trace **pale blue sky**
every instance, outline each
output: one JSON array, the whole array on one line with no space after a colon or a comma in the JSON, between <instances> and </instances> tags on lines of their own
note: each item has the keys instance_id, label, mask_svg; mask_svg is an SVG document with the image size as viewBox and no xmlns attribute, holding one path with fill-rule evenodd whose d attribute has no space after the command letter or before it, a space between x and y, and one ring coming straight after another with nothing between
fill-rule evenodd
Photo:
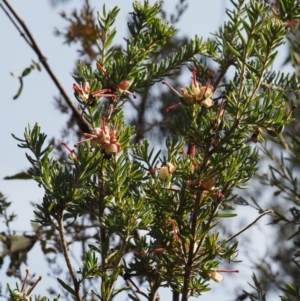
<instances>
[{"instance_id":1,"label":"pale blue sky","mask_svg":"<svg viewBox=\"0 0 300 301\"><path fill-rule=\"evenodd\" d=\"M36 121L50 137L60 138L60 131L67 119L54 110L53 97L57 95L58 91L44 69L41 73L34 71L24 79L24 89L20 98L15 101L11 100L18 88L18 80L10 76L9 72L21 73L24 68L31 64L31 59L37 61L37 57L21 37L1 9L0 11L0 35L1 39L0 48L0 60L1 96L2 108L0 132L1 142L0 171L0 191L7 196L9 201L13 202L12 210L18 214L18 220L14 225L14 230L21 231L30 230L30 219L33 219L32 206L28 203L31 201L35 203L42 201L43 191L32 181L4 181L3 178L8 175L12 175L22 170L26 170L29 166L23 150L17 147L17 142L11 136L11 132L22 138L25 126L29 123L33 126ZM72 88L73 81L71 73L77 55L75 49L62 44L62 39L53 36L53 27L63 28L66 24L57 13L62 10L68 11L81 1L72 1L67 5L61 6L57 9L51 8L47 0L32 1L9 0L11 4L28 26L57 77L71 97L73 93ZM215 32L225 17L225 6L229 4L229 0L190 0L187 12L182 18L179 24L179 34L192 37L196 34L205 38L211 33ZM244 289L248 289L246 282L251 281L250 276L252 272L244 263L231 267L242 271L237 275L225 275L225 279L221 284L212 283L212 292L204 294L201 300L212 300L213 296L220 301L232 300L233 296L229 294L237 284ZM126 28L127 14L131 9L131 0L107 0L107 10L117 5L122 9L116 25L119 30L117 37L119 41L126 35ZM37 246L31 251L28 263L31 273L43 274L45 270L42 257L39 253L39 247ZM246 234L257 237L257 241L266 242L265 236L260 229L255 227ZM42 294L49 281L44 273L42 283L38 285L36 291ZM168 11L172 12L177 0L165 0ZM262 243L259 248L254 247L255 251L263 256L266 246ZM0 271L0 280L5 276L6 265ZM101 9L104 1L91 1ZM241 251L240 260L246 260L245 256ZM241 217L250 215L246 212L241 212ZM0 232L4 229L4 225L0 224ZM15 280L7 279L13 285ZM254 211L252 220L257 215Z\"/></svg>"}]
</instances>

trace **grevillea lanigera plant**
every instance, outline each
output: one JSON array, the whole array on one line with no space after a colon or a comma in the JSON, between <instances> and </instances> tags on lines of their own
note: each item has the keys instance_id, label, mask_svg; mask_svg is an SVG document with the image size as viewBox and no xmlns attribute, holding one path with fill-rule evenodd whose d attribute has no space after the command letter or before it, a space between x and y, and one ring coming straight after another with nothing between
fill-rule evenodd
<instances>
[{"instance_id":1,"label":"grevillea lanigera plant","mask_svg":"<svg viewBox=\"0 0 300 301\"><path fill-rule=\"evenodd\" d=\"M108 12L104 8L99 17L100 38L98 42L101 54L94 66L78 65L78 72L74 77L74 95L82 112L82 117L90 126L90 132L82 134L84 139L71 148L62 142L69 157L63 162L51 157L52 145L44 146L46 138L37 124L26 129L24 139L17 138L20 147L30 150L33 154L26 154L31 164L30 175L45 191L42 203L37 205L35 221L45 230L42 244L45 250L53 237L59 240L69 279L57 280L75 300L111 300L124 291L133 300L159 300L159 287L169 287L174 299L185 301L192 296L198 296L210 289L210 281L222 282L238 276L225 274L243 269L243 263L234 263L238 253L238 232L230 237L221 237L216 228L221 218L237 218L232 205L238 191L255 173L259 157L255 142L261 141L265 135L279 135L285 124L293 120L286 102L285 90L296 95L300 87L295 77L270 70L280 47L284 42L291 22L299 16L299 6L295 0L278 1L277 6L267 4L263 1L232 1L234 11L226 10L228 20L211 39L204 41L196 37L179 51L152 63L151 58L176 33L176 29L159 18L161 4L134 2L128 25L130 34L123 48L112 46L116 30L112 26L119 11L117 7ZM168 86L175 106L166 108L166 115L172 108L174 115L168 125L171 135L160 139L162 144L150 145L147 139L134 144L135 128L126 124L123 117L124 104L128 101L140 106L139 96L147 86L155 85L161 87L161 82ZM84 242L84 255L80 264L74 262L70 254L83 228L88 237ZM180 67L185 76L186 87L179 92L169 84L167 77ZM222 269L226 261L232 264L232 270Z\"/></svg>"}]
</instances>

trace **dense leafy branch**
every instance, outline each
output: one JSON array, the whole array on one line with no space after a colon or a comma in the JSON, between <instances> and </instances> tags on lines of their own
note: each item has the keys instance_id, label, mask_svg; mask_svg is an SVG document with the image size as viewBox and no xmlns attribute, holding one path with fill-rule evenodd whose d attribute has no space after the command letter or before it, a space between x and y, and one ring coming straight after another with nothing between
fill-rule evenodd
<instances>
[{"instance_id":1,"label":"dense leafy branch","mask_svg":"<svg viewBox=\"0 0 300 301\"><path fill-rule=\"evenodd\" d=\"M119 10L117 6L108 12L104 6L98 18L101 33L98 45L100 53L95 70L90 66L79 64L73 88L84 117L93 129L83 133L85 139L75 144L76 151L66 146L69 153L69 159L63 163L51 157L52 145L44 147L46 136L37 124L25 130L24 138L15 138L20 142L19 146L32 152L26 155L31 165L30 175L45 191L42 203L37 205L35 221L47 231L56 232L62 245L65 261L73 283L67 283L60 279L58 283L77 300L98 298L103 301L112 301L121 291L131 290L151 301L157 300L159 287L171 287L174 300L186 301L192 296L199 296L209 289L209 280L220 282L224 279L221 273L238 273L237 269L230 270L218 269L225 262L235 264L238 251L238 243L235 239L269 211L263 212L253 223L229 237L222 237L216 227L221 219L236 217L232 203L236 196L232 189L243 188L256 171L260 159L258 149L249 145L249 141L257 142L266 134L276 138L293 118L285 105L283 92L292 87L294 93L298 93L298 84L295 78L272 73L270 69L289 29L287 16L292 20L298 16L300 9L299 5L288 16L277 14L273 7L261 1L232 1L235 9L227 12L230 19L215 35L216 39L203 41L197 37L176 53L155 58L155 64L150 63L166 42L175 35L177 29L160 18L161 4L150 5L148 1L134 3L128 26L130 33L124 49L113 45L116 30L113 26ZM177 92L168 82L163 81L178 97L177 112L168 124L172 134L164 139L165 148L150 145L146 139L136 143L132 142L136 132L135 128L125 124L123 115L124 103L130 97L135 97L134 92L141 91L177 71L180 66L189 63L192 76L191 84ZM79 270L75 274L69 253L65 230L79 219L85 217L92 222L95 235L86 245L86 251ZM92 280L97 286L95 290L83 289L79 286ZM203 58L213 59L218 65L214 70L210 69ZM135 282L136 278L148 286L145 293ZM117 288L116 283L121 277L130 284ZM258 289L258 300L264 300L264 295ZM234 69L233 75L227 74L231 65ZM139 297L128 294L132 300L137 301ZM270 84L271 78L276 79L275 86Z\"/></svg>"}]
</instances>

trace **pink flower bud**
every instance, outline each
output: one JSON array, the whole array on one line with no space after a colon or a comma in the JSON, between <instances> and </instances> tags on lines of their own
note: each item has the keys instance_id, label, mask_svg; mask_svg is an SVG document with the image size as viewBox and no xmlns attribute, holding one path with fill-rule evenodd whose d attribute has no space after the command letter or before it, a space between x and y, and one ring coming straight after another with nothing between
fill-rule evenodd
<instances>
[{"instance_id":1,"label":"pink flower bud","mask_svg":"<svg viewBox=\"0 0 300 301\"><path fill-rule=\"evenodd\" d=\"M94 128L94 134L98 137L99 137L103 135L103 130L100 128Z\"/></svg>"},{"instance_id":2,"label":"pink flower bud","mask_svg":"<svg viewBox=\"0 0 300 301\"><path fill-rule=\"evenodd\" d=\"M131 86L132 82L128 80L125 80L121 81L118 85L118 86L120 94L127 94L133 96L135 99L136 97L134 94L134 93L131 92L127 89Z\"/></svg>"},{"instance_id":3,"label":"pink flower bud","mask_svg":"<svg viewBox=\"0 0 300 301\"><path fill-rule=\"evenodd\" d=\"M81 89L77 84L73 84L73 88L76 94L78 95L82 95L83 93L82 87Z\"/></svg>"},{"instance_id":4,"label":"pink flower bud","mask_svg":"<svg viewBox=\"0 0 300 301\"><path fill-rule=\"evenodd\" d=\"M127 90L130 86L131 85L131 81L127 80L124 80L120 82L118 86L119 88L119 89L123 90Z\"/></svg>"}]
</instances>

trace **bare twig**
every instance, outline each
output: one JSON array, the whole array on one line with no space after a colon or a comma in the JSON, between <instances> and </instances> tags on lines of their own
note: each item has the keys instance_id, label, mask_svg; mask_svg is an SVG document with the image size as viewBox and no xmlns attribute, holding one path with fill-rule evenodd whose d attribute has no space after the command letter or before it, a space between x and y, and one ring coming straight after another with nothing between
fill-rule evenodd
<instances>
[{"instance_id":1,"label":"bare twig","mask_svg":"<svg viewBox=\"0 0 300 301\"><path fill-rule=\"evenodd\" d=\"M226 240L226 244L227 243L245 231L253 225L262 217L267 214L273 213L273 211L271 210L267 210L265 211L257 217L254 221L238 232Z\"/></svg>"},{"instance_id":2,"label":"bare twig","mask_svg":"<svg viewBox=\"0 0 300 301\"><path fill-rule=\"evenodd\" d=\"M9 13L1 3L0 2L0 6L10 20L22 37L23 37L30 47L32 47L32 45L25 34L22 31L18 25L15 21L11 16Z\"/></svg>"},{"instance_id":3,"label":"bare twig","mask_svg":"<svg viewBox=\"0 0 300 301\"><path fill-rule=\"evenodd\" d=\"M60 238L64 257L69 271L73 282L74 288L76 294L75 297L77 301L81 301L80 291L80 287L79 282L77 279L76 275L71 262L67 245L65 238L64 228L63 219L63 212L61 212L59 217L58 215L57 219L58 225L58 229L60 234Z\"/></svg>"},{"instance_id":4,"label":"bare twig","mask_svg":"<svg viewBox=\"0 0 300 301\"><path fill-rule=\"evenodd\" d=\"M19 16L7 0L3 0L3 2L6 6L9 11L17 21L16 23L9 14L1 4L1 7L8 16L11 21L17 29L28 44L38 56L39 60L46 70L61 94L63 98L71 110L74 117L77 121L77 123L81 131L85 132L89 132L89 128L90 126L88 122L82 117L80 112L69 97L59 81L48 64L46 58L41 51L31 33L28 28L24 22ZM24 32L19 28L21 27Z\"/></svg>"}]
</instances>

